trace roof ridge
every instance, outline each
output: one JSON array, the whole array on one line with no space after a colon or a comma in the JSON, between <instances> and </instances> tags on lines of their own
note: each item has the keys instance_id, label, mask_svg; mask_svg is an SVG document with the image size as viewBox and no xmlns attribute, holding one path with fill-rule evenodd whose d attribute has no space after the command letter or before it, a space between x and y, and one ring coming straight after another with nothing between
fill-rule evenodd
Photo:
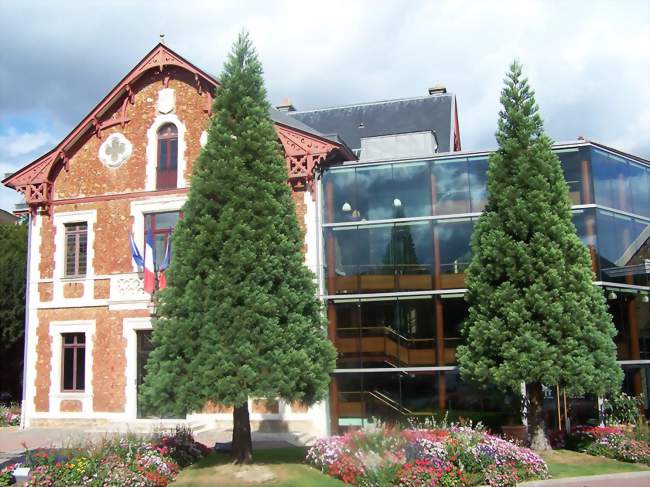
<instances>
[{"instance_id":1,"label":"roof ridge","mask_svg":"<svg viewBox=\"0 0 650 487\"><path fill-rule=\"evenodd\" d=\"M449 96L453 96L452 92L443 94L437 95L425 95L414 97L408 97L393 99L375 101L328 107L319 108L307 110L298 110L290 112L287 112L288 115L293 116L298 114L341 109L346 108L359 107L366 106L377 105L407 101L423 100L435 97Z\"/></svg>"}]
</instances>

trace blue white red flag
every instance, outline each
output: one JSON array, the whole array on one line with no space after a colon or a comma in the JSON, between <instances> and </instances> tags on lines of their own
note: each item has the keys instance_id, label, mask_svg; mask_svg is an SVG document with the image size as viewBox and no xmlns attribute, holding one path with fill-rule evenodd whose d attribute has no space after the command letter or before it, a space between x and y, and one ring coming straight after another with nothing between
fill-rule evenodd
<instances>
[{"instance_id":1,"label":"blue white red flag","mask_svg":"<svg viewBox=\"0 0 650 487\"><path fill-rule=\"evenodd\" d=\"M163 289L166 287L166 283L165 270L169 267L171 252L171 234L169 234L167 238L165 253L162 261L159 266L158 271L158 277L159 289Z\"/></svg>"},{"instance_id":2,"label":"blue white red flag","mask_svg":"<svg viewBox=\"0 0 650 487\"><path fill-rule=\"evenodd\" d=\"M136 244L132 232L130 235L130 246L132 257L138 268L141 269L144 267L144 261L140 252Z\"/></svg>"},{"instance_id":3,"label":"blue white red flag","mask_svg":"<svg viewBox=\"0 0 650 487\"><path fill-rule=\"evenodd\" d=\"M148 293L153 293L155 289L155 249L152 236L150 230L147 229L144 256L144 291Z\"/></svg>"}]
</instances>

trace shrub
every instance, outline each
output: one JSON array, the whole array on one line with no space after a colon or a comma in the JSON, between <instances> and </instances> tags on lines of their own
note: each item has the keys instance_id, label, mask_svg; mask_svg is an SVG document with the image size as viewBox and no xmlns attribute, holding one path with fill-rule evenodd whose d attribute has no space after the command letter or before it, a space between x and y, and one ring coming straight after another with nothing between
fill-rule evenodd
<instances>
[{"instance_id":1,"label":"shrub","mask_svg":"<svg viewBox=\"0 0 650 487\"><path fill-rule=\"evenodd\" d=\"M567 447L574 450L581 451L594 456L602 456L625 462L650 464L650 445L647 441L643 441L635 438L639 433L634 430L628 432L625 428L618 426L593 427L588 426L579 426L573 429L567 440Z\"/></svg>"},{"instance_id":2,"label":"shrub","mask_svg":"<svg viewBox=\"0 0 650 487\"><path fill-rule=\"evenodd\" d=\"M32 467L32 473L25 486L59 486L80 485L98 487L110 486L131 487L165 487L175 478L181 467L189 465L208 453L209 449L193 440L190 430L178 427L174 432L157 434L151 437L145 438L129 435L120 438L106 439L99 443L80 446L70 449L31 451L26 451L26 465Z\"/></svg>"},{"instance_id":3,"label":"shrub","mask_svg":"<svg viewBox=\"0 0 650 487\"><path fill-rule=\"evenodd\" d=\"M604 409L606 417L606 421L608 425L619 424L634 424L638 422L640 415L640 409L644 404L644 395L634 396L630 396L623 392L612 395L604 400Z\"/></svg>"},{"instance_id":4,"label":"shrub","mask_svg":"<svg viewBox=\"0 0 650 487\"><path fill-rule=\"evenodd\" d=\"M15 479L13 475L13 471L20 465L18 464L12 464L0 469L0 487L9 486L15 483Z\"/></svg>"},{"instance_id":5,"label":"shrub","mask_svg":"<svg viewBox=\"0 0 650 487\"><path fill-rule=\"evenodd\" d=\"M307 461L325 473L338 478L349 484L364 486L435 486L450 487L469 485L470 481L485 482L492 486L510 486L519 481L547 477L548 471L545 462L532 451L500 438L488 434L480 428L468 426L452 426L445 429L427 429L411 428L401 431L391 428L370 432L354 432L317 441L307 454Z\"/></svg>"},{"instance_id":6,"label":"shrub","mask_svg":"<svg viewBox=\"0 0 650 487\"><path fill-rule=\"evenodd\" d=\"M20 411L20 406L17 404L12 404L8 405L0 405L0 427L7 426L18 426L20 423L21 414Z\"/></svg>"}]
</instances>

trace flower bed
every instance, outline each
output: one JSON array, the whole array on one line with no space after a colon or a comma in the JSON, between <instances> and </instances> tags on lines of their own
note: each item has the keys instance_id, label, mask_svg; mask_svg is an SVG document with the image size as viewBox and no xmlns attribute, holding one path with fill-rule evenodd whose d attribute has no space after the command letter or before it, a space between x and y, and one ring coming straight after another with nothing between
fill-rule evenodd
<instances>
[{"instance_id":1,"label":"flower bed","mask_svg":"<svg viewBox=\"0 0 650 487\"><path fill-rule=\"evenodd\" d=\"M27 451L25 465L32 469L25 486L58 486L81 485L86 486L163 487L169 484L176 476L180 469L193 463L210 453L210 449L194 440L190 431L183 428L177 428L175 432L158 434L147 438L132 436L104 440L100 443L67 449Z\"/></svg>"},{"instance_id":2,"label":"flower bed","mask_svg":"<svg viewBox=\"0 0 650 487\"><path fill-rule=\"evenodd\" d=\"M488 434L480 428L454 426L444 429L408 429L404 430L384 429L372 432L364 431L354 432L317 441L307 454L307 461L323 472L350 484L364 486L441 486L448 487L474 485L484 483L493 486L510 486L525 480L546 478L548 474L547 465L539 456L530 450L500 438Z\"/></svg>"},{"instance_id":3,"label":"flower bed","mask_svg":"<svg viewBox=\"0 0 650 487\"><path fill-rule=\"evenodd\" d=\"M18 426L20 423L20 406L13 404L15 405L0 405L0 427L11 426Z\"/></svg>"},{"instance_id":4,"label":"flower bed","mask_svg":"<svg viewBox=\"0 0 650 487\"><path fill-rule=\"evenodd\" d=\"M596 456L602 456L625 462L634 463L642 463L650 466L650 444L644 441L640 441L629 437L626 429L621 426L578 426L572 430L567 440L567 448L579 451Z\"/></svg>"}]
</instances>

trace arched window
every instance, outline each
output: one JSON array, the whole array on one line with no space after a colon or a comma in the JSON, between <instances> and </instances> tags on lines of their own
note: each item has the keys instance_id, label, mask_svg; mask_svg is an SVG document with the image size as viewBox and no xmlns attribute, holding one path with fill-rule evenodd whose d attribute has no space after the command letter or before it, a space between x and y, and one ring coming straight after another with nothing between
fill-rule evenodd
<instances>
[{"instance_id":1,"label":"arched window","mask_svg":"<svg viewBox=\"0 0 650 487\"><path fill-rule=\"evenodd\" d=\"M173 124L169 123L160 127L157 132L157 168L156 189L169 189L177 187L178 137L178 132L177 127Z\"/></svg>"}]
</instances>

